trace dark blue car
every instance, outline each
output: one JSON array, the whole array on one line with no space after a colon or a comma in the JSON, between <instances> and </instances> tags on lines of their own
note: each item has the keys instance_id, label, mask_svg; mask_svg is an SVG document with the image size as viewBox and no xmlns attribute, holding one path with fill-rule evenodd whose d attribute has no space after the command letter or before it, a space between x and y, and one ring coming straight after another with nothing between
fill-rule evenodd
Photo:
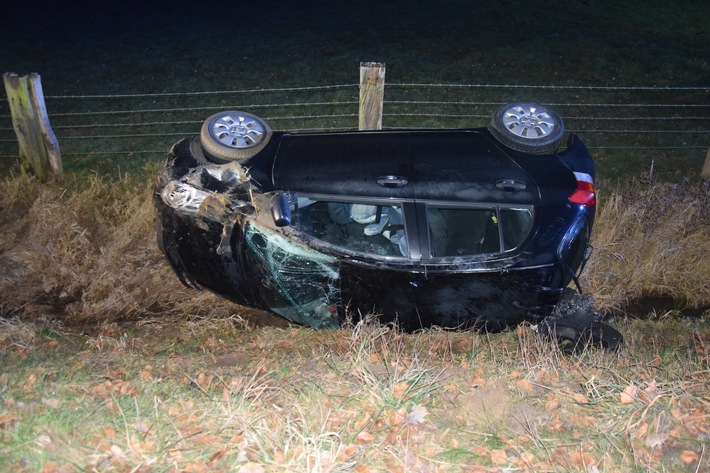
<instances>
[{"instance_id":1,"label":"dark blue car","mask_svg":"<svg viewBox=\"0 0 710 473\"><path fill-rule=\"evenodd\" d=\"M498 331L527 320L543 332L573 345L590 342L609 347L619 346L620 334L604 324L588 299L570 290L590 253L589 241L595 213L594 166L589 152L578 137L570 134L563 149L558 151L564 134L561 118L552 111L535 103L516 103L503 106L494 115L490 129L428 130L314 133L273 132L262 119L240 111L221 112L205 120L200 136L176 142L159 173L155 197L158 214L158 243L184 284L207 288L239 303L273 312L294 322L318 328L338 328L343 321L373 314L408 331L431 326Z\"/></svg>"}]
</instances>

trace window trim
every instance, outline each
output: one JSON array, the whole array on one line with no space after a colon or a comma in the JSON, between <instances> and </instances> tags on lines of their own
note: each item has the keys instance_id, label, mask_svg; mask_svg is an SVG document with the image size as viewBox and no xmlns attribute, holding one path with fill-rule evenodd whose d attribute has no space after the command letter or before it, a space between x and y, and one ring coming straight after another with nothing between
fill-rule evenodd
<instances>
[{"instance_id":1,"label":"window trim","mask_svg":"<svg viewBox=\"0 0 710 473\"><path fill-rule=\"evenodd\" d=\"M532 236L536 217L535 206L531 204L515 205L502 205L498 203L493 203L479 202L473 203L456 201L417 200L417 204L423 206L424 222L424 240L419 240L420 247L426 249L426 255L422 254L422 261L428 263L470 261L478 261L488 259L492 257L506 257L515 253ZM526 235L516 247L506 250L502 228L499 222L498 226L499 251L495 252L470 255L452 256L433 256L431 248L431 242L429 236L429 221L426 217L428 205L440 209L459 209L474 210L479 209L490 210L494 210L496 214L496 218L501 222L501 209L522 210L526 210L530 212L531 220L531 225Z\"/></svg>"},{"instance_id":2,"label":"window trim","mask_svg":"<svg viewBox=\"0 0 710 473\"><path fill-rule=\"evenodd\" d=\"M297 203L299 198L303 198L317 202L330 202L390 206L399 206L402 210L403 224L408 245L412 243L410 236L412 221L406 217L405 205L413 205L413 199L387 198L375 197L376 198L326 195L294 192L290 194L294 215L298 215ZM365 258L380 261L394 263L418 263L419 259L412 258L413 250L409 247L410 256L389 256L352 250L345 246L337 245L315 236L299 228L298 223L298 217L295 218L293 227L302 239L311 242L314 246L322 248L331 253L335 253L351 259L361 260ZM414 227L417 232L418 228Z\"/></svg>"},{"instance_id":3,"label":"window trim","mask_svg":"<svg viewBox=\"0 0 710 473\"><path fill-rule=\"evenodd\" d=\"M367 259L400 264L430 264L476 262L493 258L498 259L514 255L533 235L536 218L536 209L534 204L504 204L489 202L471 202L432 200L420 200L412 198L355 196L294 192L289 194L294 215L298 214L297 202L300 197L318 202L331 202L393 206L400 206L409 249L409 256L387 256L353 250L334 244L310 234L299 228L296 220L293 227L301 238L309 242L314 246L322 248L327 252L341 255L346 258L357 260ZM480 209L495 210L496 217L501 223L501 209L528 210L531 216L531 226L527 233L517 246L506 250L502 228L498 226L499 247L501 251L471 255L451 256L432 256L427 211L428 207L475 210Z\"/></svg>"}]
</instances>

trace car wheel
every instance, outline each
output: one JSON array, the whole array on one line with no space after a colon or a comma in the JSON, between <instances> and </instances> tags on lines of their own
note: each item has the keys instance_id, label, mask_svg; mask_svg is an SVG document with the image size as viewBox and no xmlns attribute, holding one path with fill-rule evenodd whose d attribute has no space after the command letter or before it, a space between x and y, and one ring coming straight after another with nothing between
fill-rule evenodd
<instances>
[{"instance_id":1,"label":"car wheel","mask_svg":"<svg viewBox=\"0 0 710 473\"><path fill-rule=\"evenodd\" d=\"M248 113L236 111L224 111L210 116L203 124L200 137L203 150L215 162L222 163L250 158L263 149L269 141L272 132L268 125L263 120L256 116Z\"/></svg>"},{"instance_id":2,"label":"car wheel","mask_svg":"<svg viewBox=\"0 0 710 473\"><path fill-rule=\"evenodd\" d=\"M517 102L504 105L497 110L492 118L491 132L501 144L514 150L535 154L550 154L557 150L564 134L564 129L562 120L558 114L550 109L534 102Z\"/></svg>"}]
</instances>

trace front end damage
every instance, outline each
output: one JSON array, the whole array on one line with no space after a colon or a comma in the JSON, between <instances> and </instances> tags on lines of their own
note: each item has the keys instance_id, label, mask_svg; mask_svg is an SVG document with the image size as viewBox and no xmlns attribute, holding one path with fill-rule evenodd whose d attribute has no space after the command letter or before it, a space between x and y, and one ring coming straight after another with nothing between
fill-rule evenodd
<instances>
[{"instance_id":1,"label":"front end damage","mask_svg":"<svg viewBox=\"0 0 710 473\"><path fill-rule=\"evenodd\" d=\"M158 212L158 243L182 282L189 286L204 287L239 303L271 311L294 322L318 328L337 328L340 324L339 309L340 303L337 258L314 250L288 237L289 227L276 227L270 211L274 194L256 191L247 171L240 163L213 164L200 160L193 140L184 140L177 143L169 153L157 179L155 201Z\"/></svg>"}]
</instances>

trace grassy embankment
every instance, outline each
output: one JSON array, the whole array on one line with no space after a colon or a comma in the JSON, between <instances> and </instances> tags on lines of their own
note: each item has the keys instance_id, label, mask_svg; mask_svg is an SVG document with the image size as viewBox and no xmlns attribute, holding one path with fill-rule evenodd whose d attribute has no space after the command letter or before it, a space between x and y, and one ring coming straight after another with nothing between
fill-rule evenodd
<instances>
[{"instance_id":1,"label":"grassy embankment","mask_svg":"<svg viewBox=\"0 0 710 473\"><path fill-rule=\"evenodd\" d=\"M674 312L654 311L644 321L620 316L629 302L647 296L671 297L683 306L707 307L710 300L709 186L635 185L632 191L603 191L594 238L595 252L582 281L605 311L617 314L615 325L626 335L627 347L616 355L590 350L570 358L537 337L529 326L496 335L437 331L403 334L374 322L323 333L292 326L181 286L155 246L151 189L143 177L112 182L93 177L87 182L41 186L24 179L2 181L0 213L1 310L0 349L0 466L15 471L450 471L499 471L504 468L538 471L701 471L710 467L707 453L710 356L708 318L682 319Z\"/></svg>"}]
</instances>

